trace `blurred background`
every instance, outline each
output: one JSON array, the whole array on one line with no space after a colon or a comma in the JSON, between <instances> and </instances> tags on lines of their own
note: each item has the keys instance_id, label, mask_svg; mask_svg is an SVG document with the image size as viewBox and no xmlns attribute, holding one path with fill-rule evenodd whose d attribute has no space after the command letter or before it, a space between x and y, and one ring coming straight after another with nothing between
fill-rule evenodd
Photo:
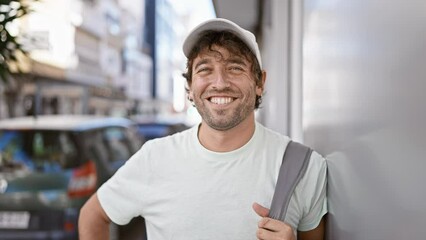
<instances>
[{"instance_id":1,"label":"blurred background","mask_svg":"<svg viewBox=\"0 0 426 240\"><path fill-rule=\"evenodd\" d=\"M260 46L264 68L267 72L266 93L261 107L256 113L257 120L266 126L312 147L327 158L329 170L329 208L327 234L328 240L361 240L424 239L426 217L425 162L426 150L425 111L426 67L426 0L190 0L1 0L0 10L0 239L75 239L78 208L123 161L147 140L175 133L194 125L200 121L198 114L186 99L183 73L186 61L181 49L183 39L190 29L202 21L216 17L228 18L254 33ZM111 231L117 239L144 239L143 219L136 219L135 223L122 227L112 226ZM52 186L47 183L61 178L62 184ZM85 143L83 139L96 139ZM23 176L30 176L25 183Z\"/></svg>"},{"instance_id":2,"label":"blurred background","mask_svg":"<svg viewBox=\"0 0 426 240\"><path fill-rule=\"evenodd\" d=\"M2 64L8 63L1 78L0 93L0 118L6 118L31 115L58 114L87 114L117 116L146 115L154 116L158 115L165 116L171 115L185 119L190 118L184 88L185 83L181 75L185 68L185 58L180 47L186 33L197 23L216 16L212 2L207 0L200 1L108 0L104 1L78 0L44 0L40 1L2 1L2 18L9 20L0 29L8 41L2 50ZM26 51L24 55L20 49Z\"/></svg>"}]
</instances>

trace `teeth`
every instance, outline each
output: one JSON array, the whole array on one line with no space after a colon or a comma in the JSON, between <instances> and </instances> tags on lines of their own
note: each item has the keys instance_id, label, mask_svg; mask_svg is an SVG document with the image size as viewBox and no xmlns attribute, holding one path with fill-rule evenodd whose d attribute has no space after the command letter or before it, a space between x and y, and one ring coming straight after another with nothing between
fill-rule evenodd
<instances>
[{"instance_id":1,"label":"teeth","mask_svg":"<svg viewBox=\"0 0 426 240\"><path fill-rule=\"evenodd\" d=\"M209 100L213 103L221 105L223 104L227 104L233 101L234 100L230 97L213 97Z\"/></svg>"}]
</instances>

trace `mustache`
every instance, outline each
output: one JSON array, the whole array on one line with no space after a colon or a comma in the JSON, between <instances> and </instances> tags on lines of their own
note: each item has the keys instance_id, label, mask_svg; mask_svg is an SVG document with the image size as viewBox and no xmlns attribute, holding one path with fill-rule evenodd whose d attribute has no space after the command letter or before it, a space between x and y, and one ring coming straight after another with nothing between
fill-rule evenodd
<instances>
[{"instance_id":1,"label":"mustache","mask_svg":"<svg viewBox=\"0 0 426 240\"><path fill-rule=\"evenodd\" d=\"M234 90L229 87L225 87L225 88L219 90L213 89L205 91L202 95L203 96L220 95L220 94L231 95L235 96L236 95L240 96L239 92L238 92Z\"/></svg>"}]
</instances>

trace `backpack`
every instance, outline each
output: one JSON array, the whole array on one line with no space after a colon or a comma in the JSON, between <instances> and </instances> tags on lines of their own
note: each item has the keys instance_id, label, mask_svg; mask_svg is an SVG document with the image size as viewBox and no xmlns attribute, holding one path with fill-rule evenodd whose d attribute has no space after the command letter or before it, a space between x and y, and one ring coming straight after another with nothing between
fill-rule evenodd
<instances>
[{"instance_id":1,"label":"backpack","mask_svg":"<svg viewBox=\"0 0 426 240\"><path fill-rule=\"evenodd\" d=\"M296 186L305 173L309 164L309 161L313 150L306 146L297 142L290 141L287 146L284 154L278 178L269 213L269 217L277 220L284 221L287 210L291 197Z\"/></svg>"}]
</instances>

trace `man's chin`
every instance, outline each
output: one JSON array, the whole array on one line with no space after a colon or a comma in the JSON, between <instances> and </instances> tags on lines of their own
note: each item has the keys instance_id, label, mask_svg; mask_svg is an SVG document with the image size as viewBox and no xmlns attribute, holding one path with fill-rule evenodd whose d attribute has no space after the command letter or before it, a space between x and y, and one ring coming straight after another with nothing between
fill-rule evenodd
<instances>
[{"instance_id":1,"label":"man's chin","mask_svg":"<svg viewBox=\"0 0 426 240\"><path fill-rule=\"evenodd\" d=\"M216 120L213 121L209 120L205 121L208 126L213 129L219 131L226 131L231 129L238 125L240 123L237 121L221 121L216 119Z\"/></svg>"}]
</instances>

